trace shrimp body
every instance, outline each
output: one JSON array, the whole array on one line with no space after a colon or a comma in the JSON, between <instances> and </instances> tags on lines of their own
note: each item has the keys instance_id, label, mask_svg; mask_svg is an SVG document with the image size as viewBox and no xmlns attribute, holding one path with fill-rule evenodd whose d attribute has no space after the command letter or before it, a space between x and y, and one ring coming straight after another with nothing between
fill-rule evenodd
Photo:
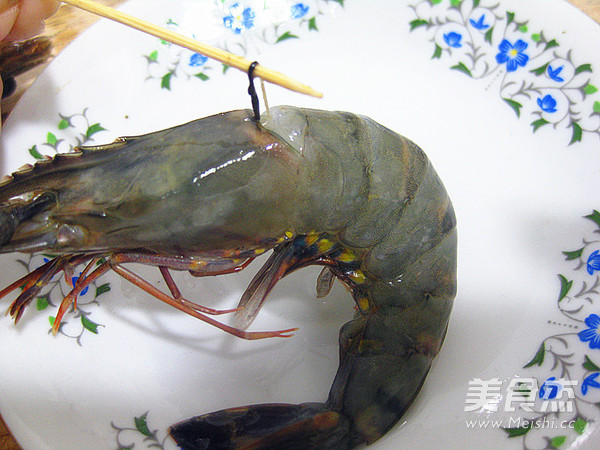
<instances>
[{"instance_id":1,"label":"shrimp body","mask_svg":"<svg viewBox=\"0 0 600 450\"><path fill-rule=\"evenodd\" d=\"M349 288L356 303L356 316L340 330L340 364L327 400L322 403L254 405L205 414L174 425L170 433L182 448L349 448L377 440L399 420L418 393L445 335L456 289L456 222L452 205L443 186L426 156L414 143L368 118L349 113L320 111L285 106L271 109L261 122L254 122L251 111L232 111L145 136L125 138L107 146L79 149L75 155L58 157L13 175L14 179L0 188L0 251L52 251L58 261L26 280L29 284L10 309L17 319L34 296L40 279L87 261L104 261L75 287L71 302L86 285L111 268L127 278L123 263L140 262L165 269L188 270L198 277L242 270L255 256L271 249L272 254L256 275L241 298L234 328L213 322L199 306L177 296L176 290L166 299L155 293L157 297L232 334L249 339L288 335L293 330L246 332L272 287L290 272L314 263L325 267L316 284L319 297L327 295L335 277Z\"/></svg>"}]
</instances>

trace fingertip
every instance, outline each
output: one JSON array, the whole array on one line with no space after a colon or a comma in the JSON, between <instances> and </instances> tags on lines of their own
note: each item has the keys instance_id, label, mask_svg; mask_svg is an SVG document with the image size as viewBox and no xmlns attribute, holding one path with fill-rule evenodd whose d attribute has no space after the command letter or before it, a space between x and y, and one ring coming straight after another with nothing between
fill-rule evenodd
<instances>
[{"instance_id":1,"label":"fingertip","mask_svg":"<svg viewBox=\"0 0 600 450\"><path fill-rule=\"evenodd\" d=\"M18 3L9 1L7 5L3 5L6 9L0 13L0 40L4 39L8 35L12 29L16 21L19 14L20 8Z\"/></svg>"},{"instance_id":2,"label":"fingertip","mask_svg":"<svg viewBox=\"0 0 600 450\"><path fill-rule=\"evenodd\" d=\"M12 27L3 38L14 41L23 40L31 37L42 32L45 25L43 21L52 15L58 10L60 3L56 0L21 0L20 5L17 5L17 16L13 23Z\"/></svg>"}]
</instances>

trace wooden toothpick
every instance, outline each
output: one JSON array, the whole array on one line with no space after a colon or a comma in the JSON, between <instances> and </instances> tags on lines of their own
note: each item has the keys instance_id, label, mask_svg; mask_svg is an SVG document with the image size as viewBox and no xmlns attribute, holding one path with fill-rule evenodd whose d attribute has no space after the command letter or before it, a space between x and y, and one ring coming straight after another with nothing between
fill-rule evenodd
<instances>
[{"instance_id":1,"label":"wooden toothpick","mask_svg":"<svg viewBox=\"0 0 600 450\"><path fill-rule=\"evenodd\" d=\"M225 51L221 49L204 44L180 34L135 17L114 9L94 2L90 0L61 0L65 3L120 23L180 46L184 47L247 73L252 61ZM261 79L297 92L315 97L321 98L323 94L279 72L271 70L259 64L254 71L254 75Z\"/></svg>"}]
</instances>

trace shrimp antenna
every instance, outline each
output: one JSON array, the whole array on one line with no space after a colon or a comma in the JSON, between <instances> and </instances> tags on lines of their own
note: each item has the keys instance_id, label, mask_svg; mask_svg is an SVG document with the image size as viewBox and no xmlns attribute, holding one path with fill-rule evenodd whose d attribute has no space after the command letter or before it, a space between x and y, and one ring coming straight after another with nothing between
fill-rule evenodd
<instances>
[{"instance_id":1,"label":"shrimp antenna","mask_svg":"<svg viewBox=\"0 0 600 450\"><path fill-rule=\"evenodd\" d=\"M251 102L254 115L254 119L257 123L260 119L260 109L259 100L254 84L254 77L255 77L254 73L255 69L259 64L256 60L250 64L248 71L249 82L248 93L251 98Z\"/></svg>"}]
</instances>

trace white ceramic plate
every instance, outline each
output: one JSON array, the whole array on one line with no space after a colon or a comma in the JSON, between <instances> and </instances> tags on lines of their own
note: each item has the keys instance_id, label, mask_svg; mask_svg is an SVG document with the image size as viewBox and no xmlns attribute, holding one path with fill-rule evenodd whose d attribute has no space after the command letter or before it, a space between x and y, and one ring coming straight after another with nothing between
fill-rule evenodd
<instances>
[{"instance_id":1,"label":"white ceramic plate","mask_svg":"<svg viewBox=\"0 0 600 450\"><path fill-rule=\"evenodd\" d=\"M419 143L428 153L453 199L459 223L459 288L447 338L420 395L404 418L372 448L597 448L600 393L599 279L600 105L600 27L562 0L496 0L324 1L199 1L131 0L123 10L227 48L290 75L326 93L322 101L268 86L269 102L357 112L369 116ZM17 327L5 316L0 321L0 412L24 448L175 447L166 434L169 425L198 414L251 403L324 401L337 366L337 332L352 315L352 300L339 284L324 302L313 298L317 269L305 269L279 283L252 329L301 328L292 339L244 343L172 310L109 274L80 299L80 316L69 315L58 337L48 335L49 319L67 284L55 281L46 297L28 310ZM169 46L143 34L102 20L61 53L19 103L2 132L2 172L9 173L38 154L65 151L78 142L106 143L119 136L151 131L217 112L248 107L245 74ZM232 307L261 262L255 262L243 273L206 280L177 278L187 295L212 307ZM0 281L3 287L41 261L41 256L5 255ZM156 271L139 267L144 276L160 284Z\"/></svg>"}]
</instances>

